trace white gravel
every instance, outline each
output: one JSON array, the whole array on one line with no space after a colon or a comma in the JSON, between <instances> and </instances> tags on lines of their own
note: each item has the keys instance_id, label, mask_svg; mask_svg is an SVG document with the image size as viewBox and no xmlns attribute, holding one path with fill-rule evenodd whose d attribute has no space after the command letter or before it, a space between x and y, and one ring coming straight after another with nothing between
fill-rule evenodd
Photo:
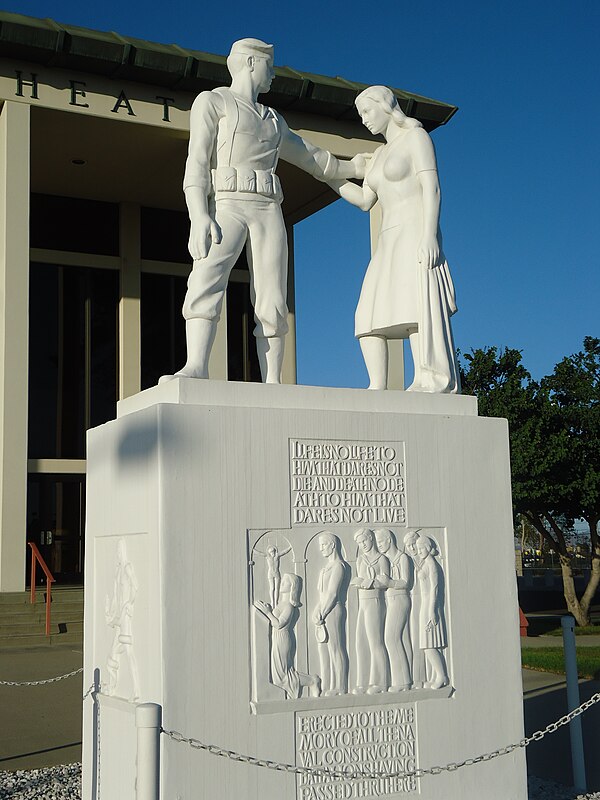
<instances>
[{"instance_id":1,"label":"white gravel","mask_svg":"<svg viewBox=\"0 0 600 800\"><path fill-rule=\"evenodd\" d=\"M600 800L600 792L595 792L584 794L579 794L577 790L547 779L541 779L531 776L528 779L528 796L529 800Z\"/></svg>"},{"instance_id":2,"label":"white gravel","mask_svg":"<svg viewBox=\"0 0 600 800\"><path fill-rule=\"evenodd\" d=\"M81 800L81 763L71 764L26 771L0 772L0 800ZM555 782L534 777L528 777L528 800L600 800L600 792L578 794L576 790Z\"/></svg>"},{"instance_id":3,"label":"white gravel","mask_svg":"<svg viewBox=\"0 0 600 800\"><path fill-rule=\"evenodd\" d=\"M81 800L81 763L68 764L32 770L21 770L13 772L4 771L0 773L0 800Z\"/></svg>"}]
</instances>

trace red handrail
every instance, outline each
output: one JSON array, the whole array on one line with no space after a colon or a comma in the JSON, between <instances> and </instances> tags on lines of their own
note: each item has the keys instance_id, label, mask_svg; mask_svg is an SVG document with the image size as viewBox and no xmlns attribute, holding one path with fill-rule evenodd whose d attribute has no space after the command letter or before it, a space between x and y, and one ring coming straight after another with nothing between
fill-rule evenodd
<instances>
[{"instance_id":1,"label":"red handrail","mask_svg":"<svg viewBox=\"0 0 600 800\"><path fill-rule=\"evenodd\" d=\"M46 617L45 632L46 636L50 636L51 602L51 586L55 579L50 571L41 554L37 546L34 542L27 542L32 551L31 562L31 590L30 601L33 605L36 600L36 562L38 562L46 576L47 585L46 598Z\"/></svg>"}]
</instances>

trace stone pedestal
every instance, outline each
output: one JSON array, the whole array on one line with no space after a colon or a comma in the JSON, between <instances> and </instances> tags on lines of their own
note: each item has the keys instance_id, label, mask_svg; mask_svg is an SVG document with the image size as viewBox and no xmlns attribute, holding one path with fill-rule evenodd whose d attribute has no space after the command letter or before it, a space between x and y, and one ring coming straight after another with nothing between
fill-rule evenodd
<instances>
[{"instance_id":1,"label":"stone pedestal","mask_svg":"<svg viewBox=\"0 0 600 800\"><path fill-rule=\"evenodd\" d=\"M506 421L478 417L474 398L232 383L183 379L145 391L120 403L118 419L89 433L86 574L85 685L98 669L101 689L94 720L93 702L86 700L84 728L84 798L135 798L135 701L160 703L164 727L230 750L283 763L345 771L360 766L378 777L343 781L315 775L296 776L219 758L162 737L162 796L167 800L328 800L413 795L428 800L526 800L524 751L452 772L419 779L382 776L471 758L519 740L523 734L521 674Z\"/></svg>"}]
</instances>

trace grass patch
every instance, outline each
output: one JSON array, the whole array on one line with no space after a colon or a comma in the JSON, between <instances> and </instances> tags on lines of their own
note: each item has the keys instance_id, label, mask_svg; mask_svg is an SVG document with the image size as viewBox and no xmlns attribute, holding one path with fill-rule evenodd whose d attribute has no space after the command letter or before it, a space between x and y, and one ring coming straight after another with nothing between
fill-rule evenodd
<instances>
[{"instance_id":1,"label":"grass patch","mask_svg":"<svg viewBox=\"0 0 600 800\"><path fill-rule=\"evenodd\" d=\"M563 649L558 647L530 648L522 647L522 667L557 674L565 674ZM576 649L577 657L578 673L580 678L595 679L600 679L600 647L581 647Z\"/></svg>"},{"instance_id":2,"label":"grass patch","mask_svg":"<svg viewBox=\"0 0 600 800\"><path fill-rule=\"evenodd\" d=\"M589 626L575 627L574 631L576 636L600 635L600 625L591 625ZM562 637L562 627L559 627L546 631L546 635L557 636Z\"/></svg>"}]
</instances>

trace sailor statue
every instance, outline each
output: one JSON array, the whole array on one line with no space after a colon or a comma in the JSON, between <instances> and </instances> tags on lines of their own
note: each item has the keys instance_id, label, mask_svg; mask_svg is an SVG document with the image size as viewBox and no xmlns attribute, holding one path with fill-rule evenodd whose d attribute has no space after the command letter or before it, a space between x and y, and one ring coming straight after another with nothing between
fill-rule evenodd
<instances>
[{"instance_id":1,"label":"sailor statue","mask_svg":"<svg viewBox=\"0 0 600 800\"><path fill-rule=\"evenodd\" d=\"M191 109L189 150L184 179L184 190L191 223L189 250L194 262L183 307L183 315L186 321L187 362L175 376L163 376L162 381L177 377L207 378L209 357L230 273L245 246L250 270L250 289L256 325L254 331L263 382L280 383L287 323L287 234L281 210L282 192L275 170L280 157L323 181L364 176L364 158L358 155L351 161L341 161L291 132L282 116L272 109L257 102L258 95L269 90L273 77L273 46L256 39L243 39L233 44L227 63L232 79L231 86L203 92L196 98Z\"/></svg>"}]
</instances>

